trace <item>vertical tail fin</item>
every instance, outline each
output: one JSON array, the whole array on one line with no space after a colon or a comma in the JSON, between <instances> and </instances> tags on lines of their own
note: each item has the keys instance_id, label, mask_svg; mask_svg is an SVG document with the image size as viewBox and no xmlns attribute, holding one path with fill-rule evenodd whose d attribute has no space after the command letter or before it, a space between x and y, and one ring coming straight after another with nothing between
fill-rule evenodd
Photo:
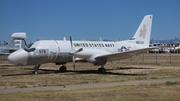
<instances>
[{"instance_id":1,"label":"vertical tail fin","mask_svg":"<svg viewBox=\"0 0 180 101\"><path fill-rule=\"evenodd\" d=\"M11 37L14 41L15 42L15 46L19 46L19 49L23 48L22 47L22 42L26 37L27 39L26 34L25 32L15 32L17 33L13 33L11 36Z\"/></svg>"},{"instance_id":2,"label":"vertical tail fin","mask_svg":"<svg viewBox=\"0 0 180 101\"><path fill-rule=\"evenodd\" d=\"M151 15L146 15L139 26L134 36L133 37L133 38L136 42L136 44L141 44L146 46L149 47L150 38L151 32L152 22L153 16Z\"/></svg>"}]
</instances>

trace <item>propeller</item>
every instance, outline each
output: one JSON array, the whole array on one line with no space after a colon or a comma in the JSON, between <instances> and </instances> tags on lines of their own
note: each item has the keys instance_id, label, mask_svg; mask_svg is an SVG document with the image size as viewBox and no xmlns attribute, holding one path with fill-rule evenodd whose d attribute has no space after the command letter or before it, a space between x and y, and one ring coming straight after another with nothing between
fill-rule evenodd
<instances>
[{"instance_id":1,"label":"propeller","mask_svg":"<svg viewBox=\"0 0 180 101\"><path fill-rule=\"evenodd\" d=\"M28 52L34 51L36 49L34 48L29 48L31 47L33 43L30 42L28 45L26 42L27 41L23 39L25 46L24 50Z\"/></svg>"},{"instance_id":2,"label":"propeller","mask_svg":"<svg viewBox=\"0 0 180 101\"><path fill-rule=\"evenodd\" d=\"M83 51L83 48L81 48L76 51L74 50L73 46L72 37L70 36L71 51L70 54L72 55L72 59L74 70L76 69L75 66L75 56L74 55L79 52Z\"/></svg>"},{"instance_id":3,"label":"propeller","mask_svg":"<svg viewBox=\"0 0 180 101\"><path fill-rule=\"evenodd\" d=\"M28 48L28 46L25 40L23 38L23 40L25 44L25 48Z\"/></svg>"},{"instance_id":4,"label":"propeller","mask_svg":"<svg viewBox=\"0 0 180 101\"><path fill-rule=\"evenodd\" d=\"M32 45L32 43L28 44L27 43L25 39L23 39L23 40L25 44L25 48L27 48L27 49L31 47Z\"/></svg>"}]
</instances>

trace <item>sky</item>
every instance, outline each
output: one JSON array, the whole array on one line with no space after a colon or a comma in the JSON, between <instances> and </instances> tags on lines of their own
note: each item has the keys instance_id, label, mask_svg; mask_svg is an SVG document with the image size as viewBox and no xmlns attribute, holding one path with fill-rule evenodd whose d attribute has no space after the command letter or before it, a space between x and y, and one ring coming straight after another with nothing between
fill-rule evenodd
<instances>
[{"instance_id":1,"label":"sky","mask_svg":"<svg viewBox=\"0 0 180 101\"><path fill-rule=\"evenodd\" d=\"M16 32L26 32L27 37L26 41L35 41L38 39L62 40L65 36L67 40L71 35L74 40L99 40L99 36L103 39L116 40L123 40L132 38L142 20L145 15L149 14L153 14L153 21L151 39L155 39L159 40L164 39L173 39L176 37L180 38L180 0L0 0L0 40L7 41L11 39L11 35Z\"/></svg>"}]
</instances>

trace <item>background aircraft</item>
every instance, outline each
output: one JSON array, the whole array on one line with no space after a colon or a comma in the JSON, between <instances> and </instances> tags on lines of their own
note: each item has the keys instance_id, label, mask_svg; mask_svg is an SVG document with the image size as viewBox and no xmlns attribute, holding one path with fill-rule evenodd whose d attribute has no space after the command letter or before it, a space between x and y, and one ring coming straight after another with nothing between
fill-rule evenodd
<instances>
[{"instance_id":1,"label":"background aircraft","mask_svg":"<svg viewBox=\"0 0 180 101\"><path fill-rule=\"evenodd\" d=\"M19 49L24 48L26 47L24 46L28 46L26 43L25 39L26 37L26 33L24 32L16 32L18 33L13 33L11 36L11 40L12 41L8 42L3 41L5 42L3 43L0 42L0 55L10 54L11 53Z\"/></svg>"},{"instance_id":2,"label":"background aircraft","mask_svg":"<svg viewBox=\"0 0 180 101\"><path fill-rule=\"evenodd\" d=\"M146 15L143 19L137 30L132 38L128 40L114 42L94 41L73 41L71 36L69 40L43 40L37 41L29 48L27 47L14 52L8 56L8 61L13 64L16 65L35 65L34 69L34 73L37 74L37 70L39 69L40 65L45 63L49 63L51 62L56 64L57 65L62 65L59 69L60 71L65 72L66 68L65 64L68 62L73 62L73 66L75 70L75 62L78 61L84 61L92 63L95 65L102 66L98 70L99 73L106 73L106 68L105 70L104 66L108 60L109 61L124 59L139 54L146 52L151 49L154 49L151 47L149 47L152 23L153 16L151 15Z\"/></svg>"}]
</instances>

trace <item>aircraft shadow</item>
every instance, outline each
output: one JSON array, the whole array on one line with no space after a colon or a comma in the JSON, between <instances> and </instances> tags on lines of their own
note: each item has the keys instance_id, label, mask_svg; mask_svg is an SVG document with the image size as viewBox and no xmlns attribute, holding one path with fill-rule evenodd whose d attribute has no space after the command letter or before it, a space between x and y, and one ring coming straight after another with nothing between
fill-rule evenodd
<instances>
[{"instance_id":1,"label":"aircraft shadow","mask_svg":"<svg viewBox=\"0 0 180 101\"><path fill-rule=\"evenodd\" d=\"M30 71L26 71L25 73L19 73L19 74L6 74L1 76L21 76L21 75L36 75L33 73L34 69L30 69L30 68L25 68L26 70L30 70ZM53 73L59 73L59 71L58 70L50 70L50 69L39 69L38 71L40 71L38 74L53 74ZM42 72L41 72L42 71Z\"/></svg>"},{"instance_id":2,"label":"aircraft shadow","mask_svg":"<svg viewBox=\"0 0 180 101\"><path fill-rule=\"evenodd\" d=\"M138 67L113 67L113 69L108 69L111 70L116 70L114 69L119 70L117 69L121 70L132 69L156 69L154 68L150 68Z\"/></svg>"},{"instance_id":3,"label":"aircraft shadow","mask_svg":"<svg viewBox=\"0 0 180 101\"><path fill-rule=\"evenodd\" d=\"M93 74L106 75L120 75L133 76L142 76L147 74L142 74L128 73L121 73L109 72L108 70L110 69L107 69L107 71L105 74L98 73L97 70L88 70L74 71L69 71L67 72L72 72L76 74Z\"/></svg>"},{"instance_id":4,"label":"aircraft shadow","mask_svg":"<svg viewBox=\"0 0 180 101\"><path fill-rule=\"evenodd\" d=\"M59 70L45 69L40 69L38 70L40 75L43 74L52 74L67 73L72 73L67 75L85 74L92 74L107 75L118 75L133 76L142 76L147 74L143 73L139 74L133 73L124 73L110 72L113 70L118 70L133 69L155 69L153 68L149 68L133 67L124 67L126 68L122 67L115 67L112 69L105 69L107 70L106 74L97 73L99 72L96 70L74 70L76 71L72 70L68 70L65 72L60 72ZM13 76L28 75L35 75L33 72L34 69L32 68L24 68L25 70L29 70L31 71L27 71L24 73L15 74L11 74L1 75L4 76Z\"/></svg>"}]
</instances>

